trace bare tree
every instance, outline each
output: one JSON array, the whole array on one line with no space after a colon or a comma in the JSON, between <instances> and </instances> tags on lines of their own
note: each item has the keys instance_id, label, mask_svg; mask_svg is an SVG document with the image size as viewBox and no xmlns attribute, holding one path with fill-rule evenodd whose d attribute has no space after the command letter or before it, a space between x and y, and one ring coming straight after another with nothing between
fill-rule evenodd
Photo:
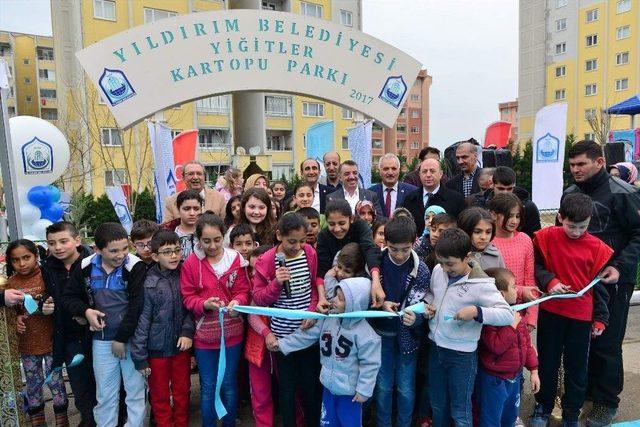
<instances>
[{"instance_id":1,"label":"bare tree","mask_svg":"<svg viewBox=\"0 0 640 427\"><path fill-rule=\"evenodd\" d=\"M595 113L587 115L587 119L588 123L594 134L597 142L602 145L606 144L608 140L608 135L611 128L611 116L603 108L599 108Z\"/></svg>"}]
</instances>

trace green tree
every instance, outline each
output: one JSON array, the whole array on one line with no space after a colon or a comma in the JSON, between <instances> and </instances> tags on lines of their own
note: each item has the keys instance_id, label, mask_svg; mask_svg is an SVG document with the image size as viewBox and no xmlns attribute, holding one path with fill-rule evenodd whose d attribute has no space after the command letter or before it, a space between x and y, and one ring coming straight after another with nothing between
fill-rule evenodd
<instances>
[{"instance_id":1,"label":"green tree","mask_svg":"<svg viewBox=\"0 0 640 427\"><path fill-rule=\"evenodd\" d=\"M146 187L141 193L137 194L136 200L136 204L133 216L134 221L141 219L147 219L152 221L156 221L156 211L154 194Z\"/></svg>"},{"instance_id":2,"label":"green tree","mask_svg":"<svg viewBox=\"0 0 640 427\"><path fill-rule=\"evenodd\" d=\"M91 206L90 212L91 213L87 220L88 230L89 234L93 236L93 231L101 224L107 222L119 222L118 218L111 202L106 194L103 194L95 199Z\"/></svg>"}]
</instances>

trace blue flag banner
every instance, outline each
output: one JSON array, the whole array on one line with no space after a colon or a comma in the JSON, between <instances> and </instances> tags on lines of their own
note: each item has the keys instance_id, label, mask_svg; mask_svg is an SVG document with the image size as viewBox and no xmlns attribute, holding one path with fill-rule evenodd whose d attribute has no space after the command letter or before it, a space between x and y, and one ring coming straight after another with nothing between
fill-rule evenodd
<instances>
[{"instance_id":1,"label":"blue flag banner","mask_svg":"<svg viewBox=\"0 0 640 427\"><path fill-rule=\"evenodd\" d=\"M323 157L325 153L334 150L334 121L327 121L314 124L309 127L306 132L306 142L307 158L314 158L319 162L323 176L324 174Z\"/></svg>"},{"instance_id":2,"label":"blue flag banner","mask_svg":"<svg viewBox=\"0 0 640 427\"><path fill-rule=\"evenodd\" d=\"M130 233L132 228L133 223L133 219L128 207L128 204L123 190L121 186L115 187L107 187L105 191L113 206L117 216L122 226L126 229L127 233Z\"/></svg>"},{"instance_id":3,"label":"blue flag banner","mask_svg":"<svg viewBox=\"0 0 640 427\"><path fill-rule=\"evenodd\" d=\"M372 129L373 121L371 121L359 124L355 127L348 130L348 147L351 153L351 159L357 163L360 176L360 185L364 188L369 188L371 185L371 173L372 161L371 157L372 143Z\"/></svg>"},{"instance_id":4,"label":"blue flag banner","mask_svg":"<svg viewBox=\"0 0 640 427\"><path fill-rule=\"evenodd\" d=\"M174 173L174 159L171 129L161 123L154 123L150 121L147 122L154 161L154 175L156 214L156 220L158 223L162 222L162 215L164 208L164 202L167 197L176 193L176 188L177 182Z\"/></svg>"}]
</instances>

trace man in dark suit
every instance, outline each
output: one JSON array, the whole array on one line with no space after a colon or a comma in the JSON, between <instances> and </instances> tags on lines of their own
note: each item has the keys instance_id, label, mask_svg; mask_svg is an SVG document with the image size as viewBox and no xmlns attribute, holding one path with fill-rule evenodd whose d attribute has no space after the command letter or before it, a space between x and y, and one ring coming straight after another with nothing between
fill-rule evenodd
<instances>
[{"instance_id":1,"label":"man in dark suit","mask_svg":"<svg viewBox=\"0 0 640 427\"><path fill-rule=\"evenodd\" d=\"M396 207L402 205L407 194L417 189L414 185L399 182L400 166L400 160L395 154L387 153L379 159L379 172L382 179L382 183L372 185L369 189L377 194L379 200L385 217L390 218Z\"/></svg>"},{"instance_id":2,"label":"man in dark suit","mask_svg":"<svg viewBox=\"0 0 640 427\"><path fill-rule=\"evenodd\" d=\"M415 170L408 173L404 176L403 182L410 184L416 187L416 188L421 186L420 173L420 164L427 158L433 158L439 161L440 159L440 150L437 148L428 146L421 149L418 156L419 162ZM446 184L445 175L443 175L443 179L441 182L442 184Z\"/></svg>"},{"instance_id":3,"label":"man in dark suit","mask_svg":"<svg viewBox=\"0 0 640 427\"><path fill-rule=\"evenodd\" d=\"M322 214L324 213L326 202L326 196L334 190L331 188L318 182L320 175L320 164L316 159L308 158L301 163L300 170L303 181L310 186L314 191L314 197L312 207ZM293 195L293 191L286 193L284 206L287 206L290 200Z\"/></svg>"},{"instance_id":4,"label":"man in dark suit","mask_svg":"<svg viewBox=\"0 0 640 427\"><path fill-rule=\"evenodd\" d=\"M332 200L345 199L350 204L352 212L355 214L355 206L359 200L368 200L372 202L375 208L376 214L379 217L384 216L377 194L375 192L359 187L359 181L358 166L353 160L346 160L341 164L339 172L341 179L342 186L335 191L327 195L327 202Z\"/></svg>"},{"instance_id":5,"label":"man in dark suit","mask_svg":"<svg viewBox=\"0 0 640 427\"><path fill-rule=\"evenodd\" d=\"M441 179L443 173L439 162L434 159L425 159L420 166L420 175L422 186L407 195L401 206L409 210L413 217L416 225L418 235L421 235L424 230L424 215L426 207L434 205L441 206L449 214L457 218L458 214L465 208L465 201L461 194L440 185Z\"/></svg>"},{"instance_id":6,"label":"man in dark suit","mask_svg":"<svg viewBox=\"0 0 640 427\"><path fill-rule=\"evenodd\" d=\"M456 150L456 157L457 163L461 170L461 172L448 181L446 185L449 189L456 191L465 197L481 191L481 189L478 181L480 169L478 165L478 157L477 146L468 142L466 142L459 145Z\"/></svg>"}]
</instances>

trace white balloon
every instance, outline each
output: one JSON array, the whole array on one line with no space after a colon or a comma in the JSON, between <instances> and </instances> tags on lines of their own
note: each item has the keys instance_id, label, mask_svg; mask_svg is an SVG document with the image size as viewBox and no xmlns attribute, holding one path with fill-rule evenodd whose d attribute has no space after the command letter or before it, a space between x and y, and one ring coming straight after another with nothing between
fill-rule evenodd
<instances>
[{"instance_id":1,"label":"white balloon","mask_svg":"<svg viewBox=\"0 0 640 427\"><path fill-rule=\"evenodd\" d=\"M43 240L39 238L39 237L32 234L25 234L24 233L23 238L29 240L36 242L34 241Z\"/></svg>"},{"instance_id":2,"label":"white balloon","mask_svg":"<svg viewBox=\"0 0 640 427\"><path fill-rule=\"evenodd\" d=\"M23 228L30 227L36 223L40 218L41 214L40 209L33 205L29 203L23 203L19 208L20 216Z\"/></svg>"},{"instance_id":3,"label":"white balloon","mask_svg":"<svg viewBox=\"0 0 640 427\"><path fill-rule=\"evenodd\" d=\"M39 219L35 224L31 226L31 234L35 236L40 240L46 240L46 228L53 224L50 220L44 219Z\"/></svg>"},{"instance_id":4,"label":"white balloon","mask_svg":"<svg viewBox=\"0 0 640 427\"><path fill-rule=\"evenodd\" d=\"M16 181L21 187L30 188L36 185L45 185L50 184L60 177L65 171L69 162L70 153L68 143L65 137L57 127L45 120L30 116L17 116L9 119L9 125L11 137L12 151Z\"/></svg>"}]
</instances>

